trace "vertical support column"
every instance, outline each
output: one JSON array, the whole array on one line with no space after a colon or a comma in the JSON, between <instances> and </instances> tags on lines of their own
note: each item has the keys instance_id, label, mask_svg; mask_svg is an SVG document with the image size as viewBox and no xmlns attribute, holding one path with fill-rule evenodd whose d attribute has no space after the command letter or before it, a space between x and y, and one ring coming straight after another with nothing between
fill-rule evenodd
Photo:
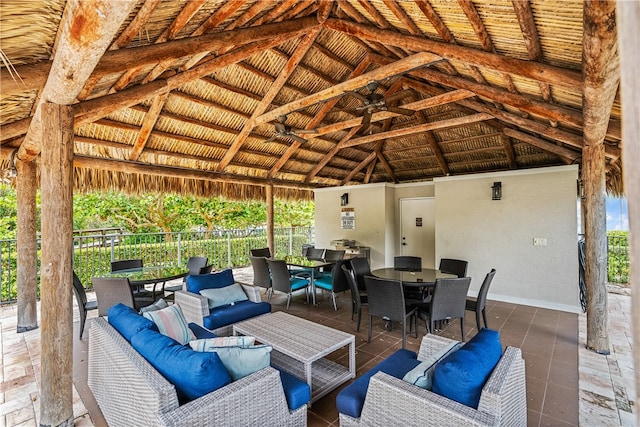
<instances>
[{"instance_id":1,"label":"vertical support column","mask_svg":"<svg viewBox=\"0 0 640 427\"><path fill-rule=\"evenodd\" d=\"M638 273L640 269L640 233L638 229L640 217L640 170L637 166L640 159L640 121L636 119L640 116L640 81L637 76L640 68L640 55L637 50L640 43L640 3L618 0L616 5L617 9L618 35L620 50L621 76L621 85L624 89L621 94L624 115L633 119L623 121L622 127L623 133L622 156L624 173L623 178L628 202L630 247L630 259L632 295L632 311L633 343L640 343L640 277ZM636 384L640 384L640 351L634 351L635 371ZM640 405L640 388L636 387L635 405ZM640 422L640 416L636 419Z\"/></svg>"},{"instance_id":2,"label":"vertical support column","mask_svg":"<svg viewBox=\"0 0 640 427\"><path fill-rule=\"evenodd\" d=\"M585 272L587 303L587 348L601 354L609 354L608 314L607 277L607 246L606 225L606 195L605 150L603 144L586 145L583 149L582 174L585 191L585 250L587 262Z\"/></svg>"},{"instance_id":3,"label":"vertical support column","mask_svg":"<svg viewBox=\"0 0 640 427\"><path fill-rule=\"evenodd\" d=\"M37 190L36 173L36 162L24 162L17 160L16 165L18 172L16 184L17 190L17 212L18 216L17 237L17 333L24 332L38 328L37 315L37 256L36 215L36 194Z\"/></svg>"},{"instance_id":4,"label":"vertical support column","mask_svg":"<svg viewBox=\"0 0 640 427\"><path fill-rule=\"evenodd\" d=\"M40 426L73 426L72 388L73 337L72 308L72 285L73 175L73 107L46 103L42 105L43 136L41 155L42 227L41 304L41 383Z\"/></svg>"},{"instance_id":5,"label":"vertical support column","mask_svg":"<svg viewBox=\"0 0 640 427\"><path fill-rule=\"evenodd\" d=\"M274 222L274 209L273 186L269 184L266 188L267 225L267 244L273 257L275 255Z\"/></svg>"}]
</instances>

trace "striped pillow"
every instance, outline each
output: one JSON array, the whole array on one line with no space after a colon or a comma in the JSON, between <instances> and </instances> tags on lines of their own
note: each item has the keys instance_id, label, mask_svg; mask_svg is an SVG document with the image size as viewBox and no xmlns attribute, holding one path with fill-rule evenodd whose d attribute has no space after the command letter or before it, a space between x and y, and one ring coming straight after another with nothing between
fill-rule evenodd
<instances>
[{"instance_id":1,"label":"striped pillow","mask_svg":"<svg viewBox=\"0 0 640 427\"><path fill-rule=\"evenodd\" d=\"M205 352L215 351L215 348L233 346L244 347L253 346L255 341L255 337L243 336L232 336L228 337L221 337L201 339L194 340L189 342L190 346L194 351Z\"/></svg>"},{"instance_id":2,"label":"striped pillow","mask_svg":"<svg viewBox=\"0 0 640 427\"><path fill-rule=\"evenodd\" d=\"M143 313L143 316L149 319L155 323L160 333L174 339L182 345L185 345L196 338L193 332L190 330L182 312L179 306L174 304L163 309Z\"/></svg>"}]
</instances>

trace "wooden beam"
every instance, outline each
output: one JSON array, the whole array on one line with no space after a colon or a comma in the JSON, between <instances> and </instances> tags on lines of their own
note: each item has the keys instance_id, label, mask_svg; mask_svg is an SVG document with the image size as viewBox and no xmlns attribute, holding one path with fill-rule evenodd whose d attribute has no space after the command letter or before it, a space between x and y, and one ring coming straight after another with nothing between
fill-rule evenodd
<instances>
[{"instance_id":1,"label":"wooden beam","mask_svg":"<svg viewBox=\"0 0 640 427\"><path fill-rule=\"evenodd\" d=\"M380 80L390 76L404 73L417 68L425 66L440 59L440 58L427 52L422 52L399 60L391 64L382 67L329 88L295 101L273 110L256 118L256 125L272 121L281 115L285 115L293 111L307 107L316 103L324 101L343 94L344 92L357 89L364 86L372 80Z\"/></svg>"},{"instance_id":2,"label":"wooden beam","mask_svg":"<svg viewBox=\"0 0 640 427\"><path fill-rule=\"evenodd\" d=\"M309 182L312 178L316 176L321 169L338 153L358 130L358 127L354 127L333 147L329 150L316 166L308 173L305 179L305 182Z\"/></svg>"},{"instance_id":3,"label":"wooden beam","mask_svg":"<svg viewBox=\"0 0 640 427\"><path fill-rule=\"evenodd\" d=\"M504 129L504 134L510 137L514 138L531 145L558 156L565 160L568 160L570 164L582 156L582 152L559 146L551 142L547 141L541 139L523 132L507 128Z\"/></svg>"},{"instance_id":4,"label":"wooden beam","mask_svg":"<svg viewBox=\"0 0 640 427\"><path fill-rule=\"evenodd\" d=\"M294 141L293 143L278 160L273 166L268 175L269 178L273 178L284 165L299 148L302 144L298 141ZM337 103L340 98L333 98L325 103L317 113L315 118L307 125L306 129L311 129L316 128ZM349 80L364 73L370 64L370 60L366 57L349 75Z\"/></svg>"},{"instance_id":5,"label":"wooden beam","mask_svg":"<svg viewBox=\"0 0 640 427\"><path fill-rule=\"evenodd\" d=\"M429 51L446 59L452 59L471 64L490 68L515 75L573 89L580 88L582 83L580 73L573 71L537 62L526 61L448 43L437 42L424 38L401 34L394 31L384 30L356 23L330 18L324 24L327 28L369 40L373 40L419 52Z\"/></svg>"},{"instance_id":6,"label":"wooden beam","mask_svg":"<svg viewBox=\"0 0 640 427\"><path fill-rule=\"evenodd\" d=\"M144 149L163 107L169 92L165 92L165 93L155 96L147 113L144 119L136 141L129 154L129 160L136 161Z\"/></svg>"},{"instance_id":7,"label":"wooden beam","mask_svg":"<svg viewBox=\"0 0 640 427\"><path fill-rule=\"evenodd\" d=\"M256 118L265 112L285 84L288 79L309 50L320 31L320 28L316 28L302 38L293 54L289 59L272 85L264 96L263 100L255 107L250 119L246 121L242 129L223 157L218 165L217 170L219 172L223 171L236 154L254 127Z\"/></svg>"},{"instance_id":8,"label":"wooden beam","mask_svg":"<svg viewBox=\"0 0 640 427\"><path fill-rule=\"evenodd\" d=\"M455 90L448 92L444 92L438 95L425 99L420 100L402 105L402 108L418 111L458 101L475 96L473 92L465 90ZM327 134L357 126L361 126L362 118L357 118L339 122L329 125L318 127L318 135ZM371 123L399 116L400 114L387 111L383 111L372 114Z\"/></svg>"},{"instance_id":9,"label":"wooden beam","mask_svg":"<svg viewBox=\"0 0 640 427\"><path fill-rule=\"evenodd\" d=\"M436 31L440 36L446 43L455 43L455 39L447 27L436 12L431 5L428 0L414 0L417 5L422 12L425 16L431 23Z\"/></svg>"},{"instance_id":10,"label":"wooden beam","mask_svg":"<svg viewBox=\"0 0 640 427\"><path fill-rule=\"evenodd\" d=\"M569 145L578 148L582 148L584 144L582 136L543 124L534 120L528 119L506 111L497 109L476 101L466 99L456 102L464 107L477 112L482 112L490 114L497 119L531 132L537 133L546 137ZM407 85L421 91L435 95L446 93L443 89L437 88L412 79L406 79ZM615 147L606 145L606 156L611 159L616 159L620 157L620 150Z\"/></svg>"},{"instance_id":11,"label":"wooden beam","mask_svg":"<svg viewBox=\"0 0 640 427\"><path fill-rule=\"evenodd\" d=\"M586 2L583 7L583 88L584 142L582 168L582 176L585 192L585 251L586 265L585 274L587 305L587 334L586 347L600 354L609 354L610 346L608 325L607 284L606 189L605 150L604 141L609 121L610 114L619 80L617 31L614 0L603 0L595 2Z\"/></svg>"},{"instance_id":12,"label":"wooden beam","mask_svg":"<svg viewBox=\"0 0 640 427\"><path fill-rule=\"evenodd\" d=\"M16 157L23 161L31 161L40 153L43 135L40 107L44 102L51 102L63 105L68 105L74 102L116 33L137 2L136 0L123 0L118 2L96 1L71 2L67 4L68 10L64 12L68 20L60 22L61 30L58 44L49 75L35 108L34 118L31 122L25 138Z\"/></svg>"},{"instance_id":13,"label":"wooden beam","mask_svg":"<svg viewBox=\"0 0 640 427\"><path fill-rule=\"evenodd\" d=\"M344 148L368 143L385 138L393 138L405 136L432 130L443 129L452 127L463 126L476 123L482 121L489 120L493 118L491 115L484 113L478 113L473 115L419 125L407 128L404 128L365 136L353 139L344 144Z\"/></svg>"},{"instance_id":14,"label":"wooden beam","mask_svg":"<svg viewBox=\"0 0 640 427\"><path fill-rule=\"evenodd\" d=\"M269 249L272 256L276 256L276 251L274 233L274 204L273 185L266 185L265 188L266 217L267 237L267 245Z\"/></svg>"},{"instance_id":15,"label":"wooden beam","mask_svg":"<svg viewBox=\"0 0 640 427\"><path fill-rule=\"evenodd\" d=\"M550 104L504 90L470 81L464 78L445 74L432 70L419 70L412 72L415 76L458 89L465 89L474 92L475 94L503 104L508 105L529 113L565 123L577 128L582 128L582 115L577 111L554 104Z\"/></svg>"},{"instance_id":16,"label":"wooden beam","mask_svg":"<svg viewBox=\"0 0 640 427\"><path fill-rule=\"evenodd\" d=\"M513 145L510 140L509 136L503 133L500 138L502 142L504 150L508 159L510 168L514 170L518 168L515 153L513 149ZM503 131L508 129L509 128L504 128Z\"/></svg>"},{"instance_id":17,"label":"wooden beam","mask_svg":"<svg viewBox=\"0 0 640 427\"><path fill-rule=\"evenodd\" d=\"M141 7L134 18L113 42L108 50L115 50L126 47L141 31L154 11L161 1L162 0L145 0L144 4Z\"/></svg>"},{"instance_id":18,"label":"wooden beam","mask_svg":"<svg viewBox=\"0 0 640 427\"><path fill-rule=\"evenodd\" d=\"M74 157L74 165L75 167L126 173L131 173L172 178L202 180L216 182L224 182L234 184L239 184L263 186L270 185L281 188L291 188L305 190L312 190L318 188L318 185L309 184L293 181L266 179L227 173L223 173L174 167L150 165L135 162L121 161L111 159L82 156L78 155Z\"/></svg>"},{"instance_id":19,"label":"wooden beam","mask_svg":"<svg viewBox=\"0 0 640 427\"><path fill-rule=\"evenodd\" d=\"M624 89L624 96L622 96L622 106L625 116L632 117L640 117L640 82L638 78L638 71L640 67L640 57L636 48L640 45L640 3L617 0L618 39L620 46L621 84ZM624 170L623 174L625 193L627 197L629 219L633 218L635 222L630 221L629 239L630 243L629 255L631 271L640 272L640 233L637 220L640 216L640 168L636 167L640 156L640 120L625 120L623 124L623 135L624 141L622 162ZM631 277L633 316L631 320L633 331L632 340L636 343L640 342L640 278L635 272ZM635 383L640 385L640 352L634 350L633 355L635 365ZM637 409L640 404L640 390L637 386L634 399Z\"/></svg>"},{"instance_id":20,"label":"wooden beam","mask_svg":"<svg viewBox=\"0 0 640 427\"><path fill-rule=\"evenodd\" d=\"M73 356L70 350L73 346L73 306L72 301L73 243L73 111L71 107L44 102L41 106L44 137L47 142L43 147L41 154L40 180L42 213L41 224L42 242L40 275L41 317L41 334L42 344L41 353L40 426L67 426L73 424Z\"/></svg>"},{"instance_id":21,"label":"wooden beam","mask_svg":"<svg viewBox=\"0 0 640 427\"><path fill-rule=\"evenodd\" d=\"M361 162L352 170L349 173L341 182L340 184L341 186L346 184L347 183L361 170L376 158L376 151L372 152Z\"/></svg>"}]
</instances>

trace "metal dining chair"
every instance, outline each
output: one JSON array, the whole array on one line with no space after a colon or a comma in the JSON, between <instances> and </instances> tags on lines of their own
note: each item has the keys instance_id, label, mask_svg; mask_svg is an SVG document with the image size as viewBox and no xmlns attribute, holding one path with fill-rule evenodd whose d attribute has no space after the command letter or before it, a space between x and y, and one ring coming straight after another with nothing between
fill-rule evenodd
<instances>
[{"instance_id":1,"label":"metal dining chair","mask_svg":"<svg viewBox=\"0 0 640 427\"><path fill-rule=\"evenodd\" d=\"M355 313L357 316L357 326L356 331L359 331L361 322L362 306L368 305L368 300L366 294L361 294L356 280L355 274L353 270L348 268L346 262L340 266L346 278L350 288L352 303L352 312L351 319L352 321Z\"/></svg>"},{"instance_id":2,"label":"metal dining chair","mask_svg":"<svg viewBox=\"0 0 640 427\"><path fill-rule=\"evenodd\" d=\"M325 255L325 249L321 249L313 247L307 249L307 253L306 255L307 259L312 260L323 260Z\"/></svg>"},{"instance_id":3,"label":"metal dining chair","mask_svg":"<svg viewBox=\"0 0 640 427\"><path fill-rule=\"evenodd\" d=\"M308 289L310 285L309 279L291 276L285 260L276 260L268 258L267 261L272 281L272 291L269 295L268 302L270 302L273 292L278 291L283 292L287 294L287 302L286 309L288 310L293 292L300 290L305 290L307 301L308 304L309 300L309 294Z\"/></svg>"},{"instance_id":4,"label":"metal dining chair","mask_svg":"<svg viewBox=\"0 0 640 427\"><path fill-rule=\"evenodd\" d=\"M351 271L353 271L356 281L358 289L360 293L366 293L366 288L364 280L365 276L371 275L371 270L369 262L367 258L359 257L350 259Z\"/></svg>"},{"instance_id":5,"label":"metal dining chair","mask_svg":"<svg viewBox=\"0 0 640 427\"><path fill-rule=\"evenodd\" d=\"M79 311L80 319L80 324L79 339L82 339L83 333L88 311L98 309L98 305L97 301L88 301L85 289L77 274L73 270L73 289L78 307Z\"/></svg>"},{"instance_id":6,"label":"metal dining chair","mask_svg":"<svg viewBox=\"0 0 640 427\"><path fill-rule=\"evenodd\" d=\"M467 311L475 311L477 331L479 331L481 328L480 314L484 321L484 327L488 328L486 313L486 300L489 288L497 270L492 269L485 277L478 294L477 298L467 298L465 307Z\"/></svg>"},{"instance_id":7,"label":"metal dining chair","mask_svg":"<svg viewBox=\"0 0 640 427\"><path fill-rule=\"evenodd\" d=\"M406 345L406 327L407 319L413 320L415 325L415 319L416 307L406 307L402 282L398 280L393 280L383 279L371 276L365 276L365 282L367 290L369 319L368 342L371 342L372 330L372 321L373 317L380 317L389 322L402 322L402 348L404 349ZM417 327L414 327L415 333L417 339Z\"/></svg>"},{"instance_id":8,"label":"metal dining chair","mask_svg":"<svg viewBox=\"0 0 640 427\"><path fill-rule=\"evenodd\" d=\"M96 294L96 298L98 305L98 316L106 316L110 308L116 304L121 303L137 310L154 302L152 298L140 296L134 296L130 283L128 278L99 278L97 277L92 279L93 287Z\"/></svg>"},{"instance_id":9,"label":"metal dining chair","mask_svg":"<svg viewBox=\"0 0 640 427\"><path fill-rule=\"evenodd\" d=\"M272 291L271 274L270 276L269 266L267 262L267 258L262 256L255 256L249 255L249 259L251 263L253 271L253 285L265 288L266 292L266 295L270 296L269 295Z\"/></svg>"},{"instance_id":10,"label":"metal dining chair","mask_svg":"<svg viewBox=\"0 0 640 427\"><path fill-rule=\"evenodd\" d=\"M417 271L422 269L422 258L414 256L395 256L394 259L394 269L406 271Z\"/></svg>"},{"instance_id":11,"label":"metal dining chair","mask_svg":"<svg viewBox=\"0 0 640 427\"><path fill-rule=\"evenodd\" d=\"M424 319L426 328L429 333L434 333L436 322L455 319L460 319L461 333L461 341L464 341L464 323L466 308L466 302L467 294L471 280L470 276L461 278L436 279L434 290L429 303L421 304L417 306L418 310L418 316Z\"/></svg>"},{"instance_id":12,"label":"metal dining chair","mask_svg":"<svg viewBox=\"0 0 640 427\"><path fill-rule=\"evenodd\" d=\"M454 274L458 276L458 278L466 277L468 262L463 260L454 259L446 258L442 258L440 262L439 269L442 272L447 273Z\"/></svg>"},{"instance_id":13,"label":"metal dining chair","mask_svg":"<svg viewBox=\"0 0 640 427\"><path fill-rule=\"evenodd\" d=\"M268 258L272 256L271 253L270 248L266 247L265 248L253 249L250 250L251 255L255 257L266 257Z\"/></svg>"},{"instance_id":14,"label":"metal dining chair","mask_svg":"<svg viewBox=\"0 0 640 427\"><path fill-rule=\"evenodd\" d=\"M319 288L330 292L332 297L334 309L337 311L336 294L348 290L349 286L347 279L342 269L342 267L346 261L344 260L337 260L330 274L328 274L315 279L314 283L316 288Z\"/></svg>"}]
</instances>

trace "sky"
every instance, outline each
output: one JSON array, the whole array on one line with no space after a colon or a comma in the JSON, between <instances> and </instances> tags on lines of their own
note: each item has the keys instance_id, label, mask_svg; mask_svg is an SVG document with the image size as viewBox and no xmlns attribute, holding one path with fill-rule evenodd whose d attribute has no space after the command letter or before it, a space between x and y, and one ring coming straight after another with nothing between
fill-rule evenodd
<instances>
[{"instance_id":1,"label":"sky","mask_svg":"<svg viewBox=\"0 0 640 427\"><path fill-rule=\"evenodd\" d=\"M619 198L607 197L606 206L606 225L607 230L620 230L629 231L627 205L627 200L623 198Z\"/></svg>"}]
</instances>

